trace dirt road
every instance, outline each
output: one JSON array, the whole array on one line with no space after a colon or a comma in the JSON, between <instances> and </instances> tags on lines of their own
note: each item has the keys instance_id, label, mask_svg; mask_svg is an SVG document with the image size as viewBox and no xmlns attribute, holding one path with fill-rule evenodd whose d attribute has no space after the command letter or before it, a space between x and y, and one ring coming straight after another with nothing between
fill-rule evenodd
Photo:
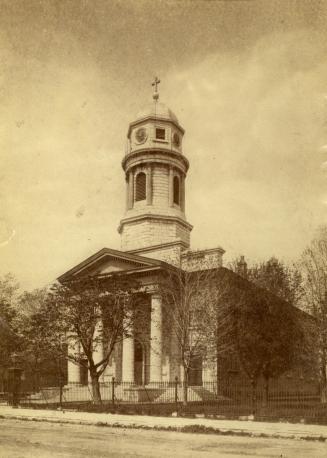
<instances>
[{"instance_id":1,"label":"dirt road","mask_svg":"<svg viewBox=\"0 0 327 458\"><path fill-rule=\"evenodd\" d=\"M323 458L327 456L327 443L293 440L222 436L149 431L91 426L71 425L64 425L38 422L0 419L0 458L32 458L72 457L76 458L89 457L95 458L106 457L128 458L133 457L159 458L163 457L176 458L204 457L235 458L240 457L281 458L298 458L302 457Z\"/></svg>"}]
</instances>

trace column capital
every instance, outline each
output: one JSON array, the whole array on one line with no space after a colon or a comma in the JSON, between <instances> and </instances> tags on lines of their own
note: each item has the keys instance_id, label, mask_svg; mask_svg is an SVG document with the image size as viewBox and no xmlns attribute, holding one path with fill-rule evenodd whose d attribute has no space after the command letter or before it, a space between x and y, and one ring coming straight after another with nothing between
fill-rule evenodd
<instances>
[{"instance_id":1,"label":"column capital","mask_svg":"<svg viewBox=\"0 0 327 458\"><path fill-rule=\"evenodd\" d=\"M143 288L143 292L145 292L147 294L152 296L154 294L159 294L159 288L157 284L153 284L151 285L146 286Z\"/></svg>"}]
</instances>

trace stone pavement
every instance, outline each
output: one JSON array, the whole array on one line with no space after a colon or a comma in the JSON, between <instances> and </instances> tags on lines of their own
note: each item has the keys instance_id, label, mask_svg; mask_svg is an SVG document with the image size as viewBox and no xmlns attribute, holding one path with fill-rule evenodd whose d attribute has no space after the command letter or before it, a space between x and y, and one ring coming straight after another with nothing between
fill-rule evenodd
<instances>
[{"instance_id":1,"label":"stone pavement","mask_svg":"<svg viewBox=\"0 0 327 458\"><path fill-rule=\"evenodd\" d=\"M325 440L327 443L327 426L302 424L282 423L275 423L251 421L209 419L203 418L159 417L149 416L127 415L104 413L93 413L61 410L41 410L21 408L13 408L9 406L0 406L0 418L26 420L43 421L59 423L85 424L128 428L157 429L165 430L186 431L192 432L193 427L195 432L215 432L218 434L226 434L245 435L257 437L271 437L301 439L316 440Z\"/></svg>"}]
</instances>

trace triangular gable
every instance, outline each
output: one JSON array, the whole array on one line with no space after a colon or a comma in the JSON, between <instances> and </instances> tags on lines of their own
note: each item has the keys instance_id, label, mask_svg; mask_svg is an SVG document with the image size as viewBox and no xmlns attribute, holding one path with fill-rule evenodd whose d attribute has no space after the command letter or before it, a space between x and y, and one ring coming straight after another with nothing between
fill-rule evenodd
<instances>
[{"instance_id":1,"label":"triangular gable","mask_svg":"<svg viewBox=\"0 0 327 458\"><path fill-rule=\"evenodd\" d=\"M76 278L87 275L99 275L108 274L112 272L135 270L143 270L144 268L159 267L165 264L161 261L133 254L107 248L103 248L98 252L86 259L59 277L57 278L61 283Z\"/></svg>"}]
</instances>

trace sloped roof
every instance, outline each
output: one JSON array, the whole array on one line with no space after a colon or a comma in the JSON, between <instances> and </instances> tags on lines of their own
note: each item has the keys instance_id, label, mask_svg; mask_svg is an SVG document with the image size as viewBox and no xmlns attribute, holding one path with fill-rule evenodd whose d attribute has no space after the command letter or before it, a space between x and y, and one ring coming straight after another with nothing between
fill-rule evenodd
<instances>
[{"instance_id":1,"label":"sloped roof","mask_svg":"<svg viewBox=\"0 0 327 458\"><path fill-rule=\"evenodd\" d=\"M176 116L171 109L164 104L160 102L152 102L147 105L140 111L139 112L136 117L136 120L138 120L150 117L158 117L158 118L170 120L178 124L178 120Z\"/></svg>"},{"instance_id":2,"label":"sloped roof","mask_svg":"<svg viewBox=\"0 0 327 458\"><path fill-rule=\"evenodd\" d=\"M111 260L118 260L121 262L127 264L125 268L120 270L127 271L141 271L162 268L168 266L165 262L150 258L134 254L108 248L104 248L86 259L58 277L58 281L62 283L63 282L68 281L79 276L86 275L105 264L107 262Z\"/></svg>"}]
</instances>

